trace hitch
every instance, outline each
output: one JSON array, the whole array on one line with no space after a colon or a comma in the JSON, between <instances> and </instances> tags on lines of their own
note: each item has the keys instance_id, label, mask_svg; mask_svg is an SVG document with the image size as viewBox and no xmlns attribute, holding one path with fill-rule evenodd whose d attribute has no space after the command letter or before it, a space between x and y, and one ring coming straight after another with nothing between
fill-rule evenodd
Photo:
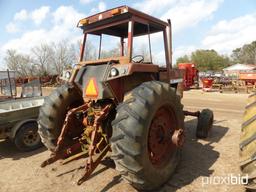
<instances>
[{"instance_id":1,"label":"hitch","mask_svg":"<svg viewBox=\"0 0 256 192\"><path fill-rule=\"evenodd\" d=\"M85 110L88 108L88 104L87 103L79 107L72 109L68 112L66 117L60 134L58 138L57 145L55 151L51 154L49 159L45 160L41 165L41 167L44 167L53 163L60 159L63 159L68 157L72 155L77 152L81 152L79 151L80 147L80 144L78 143L74 144L74 145L63 150L64 139L70 127L72 127L72 121L74 120L76 111Z\"/></svg>"},{"instance_id":2,"label":"hitch","mask_svg":"<svg viewBox=\"0 0 256 192\"><path fill-rule=\"evenodd\" d=\"M53 152L48 159L44 161L41 165L42 168L55 162L58 160L67 158L73 155L74 154L79 153L81 150L81 146L79 142L76 143L70 147L69 147L64 150L56 152L58 153Z\"/></svg>"},{"instance_id":3,"label":"hitch","mask_svg":"<svg viewBox=\"0 0 256 192\"><path fill-rule=\"evenodd\" d=\"M96 156L91 156L86 160L85 171L84 175L78 180L77 185L80 185L88 179L93 171L94 171L101 161L105 156L109 150L110 148L110 147L108 144L101 152L101 153Z\"/></svg>"},{"instance_id":4,"label":"hitch","mask_svg":"<svg viewBox=\"0 0 256 192\"><path fill-rule=\"evenodd\" d=\"M112 108L113 104L107 104L104 108L99 111L93 110L93 103L89 102L77 108L72 109L68 112L64 122L60 136L58 138L57 145L55 151L51 154L50 158L44 161L41 165L41 167L44 167L55 162L60 159L65 159L61 164L65 164L83 156L89 156L86 160L85 167L85 172L81 179L76 184L80 185L89 178L92 172L93 172L110 149L110 146L107 137L107 135L103 133L102 127L102 123L107 117L109 113ZM72 127L74 119L78 117L77 112L79 112L79 117L82 121L85 126L84 131L81 136L72 146L64 148L64 139L67 134L69 129ZM82 117L84 113L88 113L86 117Z\"/></svg>"},{"instance_id":5,"label":"hitch","mask_svg":"<svg viewBox=\"0 0 256 192\"><path fill-rule=\"evenodd\" d=\"M76 183L79 185L80 185L85 181L88 179L91 174L96 168L100 162L107 153L109 151L110 147L107 140L105 135L101 135L103 136L97 144L96 139L96 135L99 131L99 130L102 120L104 120L107 116L111 108L111 105L107 105L99 114L95 114L96 117L93 126L93 131L91 135L91 139L89 149L89 157L86 159L85 172L81 179ZM97 148L100 152L100 148L98 147L104 140L107 144L103 150L99 153L98 157L93 160L93 157L95 153L95 152Z\"/></svg>"}]
</instances>

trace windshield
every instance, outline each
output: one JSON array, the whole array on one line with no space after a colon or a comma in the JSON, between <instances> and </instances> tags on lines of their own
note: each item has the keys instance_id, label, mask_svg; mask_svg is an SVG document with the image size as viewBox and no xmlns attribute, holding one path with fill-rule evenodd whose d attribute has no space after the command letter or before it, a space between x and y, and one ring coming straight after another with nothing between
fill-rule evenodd
<instances>
[{"instance_id":1,"label":"windshield","mask_svg":"<svg viewBox=\"0 0 256 192\"><path fill-rule=\"evenodd\" d=\"M148 25L135 22L133 28L127 23L123 23L116 25L110 26L105 28L101 28L89 31L85 34L86 40L83 57L83 61L92 61L109 58L115 58L127 56L130 61L137 63L155 63L161 66L165 64L165 51L163 36L163 31L154 31L154 29Z\"/></svg>"},{"instance_id":2,"label":"windshield","mask_svg":"<svg viewBox=\"0 0 256 192\"><path fill-rule=\"evenodd\" d=\"M122 38L110 35L104 35L106 34L100 35L96 35L88 34L87 37L85 48L84 57L84 61L88 61L93 60L102 59L114 57L127 56L127 45L126 47L127 38L126 38L122 40ZM124 49L122 54L122 42Z\"/></svg>"}]
</instances>

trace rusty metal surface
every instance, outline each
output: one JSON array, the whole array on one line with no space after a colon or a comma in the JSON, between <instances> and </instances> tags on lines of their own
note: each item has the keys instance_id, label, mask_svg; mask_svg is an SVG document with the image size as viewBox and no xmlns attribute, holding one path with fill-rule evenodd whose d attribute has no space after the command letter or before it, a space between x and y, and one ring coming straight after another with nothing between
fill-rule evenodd
<instances>
[{"instance_id":1,"label":"rusty metal surface","mask_svg":"<svg viewBox=\"0 0 256 192\"><path fill-rule=\"evenodd\" d=\"M153 17L149 15L139 11L127 6L121 6L111 9L107 10L85 18L80 20L79 22L82 20L87 20L87 24L89 25L94 23L101 22L105 20L109 20L110 23L112 23L114 19L112 18L116 18L116 16L116 15L120 16L127 15L128 19L130 16L130 15L135 16L137 17L153 23L158 26L162 26L163 27L168 25L169 24L157 18ZM115 9L120 9L120 14L113 14L112 11ZM78 24L77 26L79 26L79 23ZM113 17L114 15L115 17ZM123 18L122 19L123 21Z\"/></svg>"},{"instance_id":2,"label":"rusty metal surface","mask_svg":"<svg viewBox=\"0 0 256 192\"><path fill-rule=\"evenodd\" d=\"M134 64L135 63L131 64L129 71L130 75L131 74L135 72L148 72L157 73L159 71L159 67L158 65L148 64L136 64L138 63Z\"/></svg>"},{"instance_id":3,"label":"rusty metal surface","mask_svg":"<svg viewBox=\"0 0 256 192\"><path fill-rule=\"evenodd\" d=\"M171 68L172 57L171 32L171 23L169 19L167 23L165 22L141 12L126 6L121 6L116 8L112 9L90 16L79 21L82 25L81 27L84 31L85 36L89 33L97 34L98 35L107 34L116 36L120 37L120 41L121 49L120 56L124 56L123 52L124 48L122 39L126 37L128 38L127 48L129 63L131 62L133 45L133 37L139 35L143 35L155 32L163 32L165 47L167 71L167 78L169 82L169 71ZM80 65L91 64L98 64L106 62L100 59L99 61L87 62L82 62L84 49L85 39L81 50ZM125 17L123 16L129 14L129 17ZM115 13L113 15L113 9ZM149 38L150 41L150 35Z\"/></svg>"},{"instance_id":4,"label":"rusty metal surface","mask_svg":"<svg viewBox=\"0 0 256 192\"><path fill-rule=\"evenodd\" d=\"M84 104L78 108L70 109L67 114L60 134L58 138L56 150L52 154L50 158L43 162L41 166L45 166L54 162L60 159L66 159L66 163L82 156L87 156L85 164L85 171L83 177L76 183L79 185L87 179L110 149L108 138L111 136L106 132L111 132L111 128L102 123L107 119L111 119L110 113L113 107L122 102L125 94L144 82L155 80L162 80L163 75L167 81L164 81L170 84L170 80L177 79L180 75L180 71L171 70L172 59L171 28L171 21L165 22L125 6L109 10L86 18L79 21L84 33L84 38L80 55L80 61L74 71L69 83L74 83L83 95ZM177 127L177 121L173 112L166 107L161 107L156 114L150 128L148 141L149 147L149 157L152 163L157 166L168 161L173 152L184 143L184 135L182 130ZM136 62L132 61L133 41L133 37L137 35L149 35L154 32L163 32L165 48L166 67L162 68L151 63ZM98 35L107 34L120 37L120 42L121 46L120 57L116 57L91 61L84 61L84 54L87 34L94 34ZM72 144L65 143L68 134L76 129L75 122L79 122L82 128L81 133ZM127 37L127 56L123 56L124 52L123 38ZM93 97L86 93L90 90L97 93L97 97ZM111 75L111 69L118 70L118 75ZM119 12L123 14L118 15Z\"/></svg>"},{"instance_id":5,"label":"rusty metal surface","mask_svg":"<svg viewBox=\"0 0 256 192\"><path fill-rule=\"evenodd\" d=\"M72 109L69 111L68 112L65 119L63 126L61 130L61 132L58 138L57 145L56 150L55 148L55 153L58 153L61 149L64 143L64 140L67 133L69 129L73 128L73 121L75 121L75 113L81 110L85 111L88 107L88 105L86 102L85 104L76 108Z\"/></svg>"},{"instance_id":6,"label":"rusty metal surface","mask_svg":"<svg viewBox=\"0 0 256 192\"><path fill-rule=\"evenodd\" d=\"M87 33L84 33L83 41L81 46L80 49L80 60L78 61L82 62L84 57L85 46L87 38Z\"/></svg>"},{"instance_id":7,"label":"rusty metal surface","mask_svg":"<svg viewBox=\"0 0 256 192\"><path fill-rule=\"evenodd\" d=\"M193 112L189 111L185 111L185 109L183 112L185 116L190 116L199 117L200 113L200 111Z\"/></svg>"},{"instance_id":8,"label":"rusty metal surface","mask_svg":"<svg viewBox=\"0 0 256 192\"><path fill-rule=\"evenodd\" d=\"M52 153L50 157L51 158L49 158L41 163L41 165L40 165L42 168L55 162L60 159L64 159L69 157L78 152L80 152L81 148L80 147L80 143L75 143L75 144L69 147L68 147L64 150L60 151L56 154L57 153Z\"/></svg>"},{"instance_id":9,"label":"rusty metal surface","mask_svg":"<svg viewBox=\"0 0 256 192\"><path fill-rule=\"evenodd\" d=\"M105 135L99 135L99 130L103 120L106 118L110 110L112 105L106 105L99 113L95 113L95 120L93 123L93 130L91 134L89 149L88 155L90 156L86 159L85 169L85 173L77 183L79 185L81 184L88 179L91 174L95 169L102 159L106 154L109 151L110 147L108 143L107 138L103 136ZM103 141L105 142L104 149L102 150L98 147L101 141ZM100 152L97 157L97 158L94 159L93 156L94 158L97 148ZM97 137L101 136L100 137L102 138L97 142Z\"/></svg>"},{"instance_id":10,"label":"rusty metal surface","mask_svg":"<svg viewBox=\"0 0 256 192\"><path fill-rule=\"evenodd\" d=\"M88 104L86 102L85 104L76 108L69 110L67 114L60 134L58 138L56 147L54 152L52 153L50 158L44 161L41 165L41 167L44 167L60 159L64 159L78 151L78 150L76 149L81 148L80 142L76 142L73 146L65 147L65 143L64 143L66 135L67 135L68 131L74 128L73 125L74 127L73 121L76 121L75 116L76 118L76 112L81 110L85 110L88 108Z\"/></svg>"},{"instance_id":11,"label":"rusty metal surface","mask_svg":"<svg viewBox=\"0 0 256 192\"><path fill-rule=\"evenodd\" d=\"M162 81L173 84L174 83L182 83L183 81L183 71L179 69L170 69L169 72L169 79L168 76L167 68L165 68L161 67L159 70L159 77L160 81Z\"/></svg>"},{"instance_id":12,"label":"rusty metal surface","mask_svg":"<svg viewBox=\"0 0 256 192\"><path fill-rule=\"evenodd\" d=\"M83 66L86 65L97 65L104 64L110 61L111 59L112 63L123 64L127 64L131 65L129 68L129 73L125 75L130 75L136 72L140 72L143 73L147 72L152 73L159 73L160 75L160 80L163 80L162 75L166 79L165 82L170 83L170 80L177 80L176 75L171 69L172 55L171 23L168 19L168 23L138 11L126 6L121 6L88 17L83 19L79 21L84 33L84 37L83 44L81 49L81 53L79 65ZM143 35L152 33L157 31L163 31L165 48L166 64L166 69L167 73L160 73L158 65L147 64L143 63L135 63L131 61L132 56L133 44L133 37L139 35ZM84 49L87 34L95 34L99 35L106 34L112 35L120 37L120 44L121 46L120 57L115 57L104 59L100 59L93 61L83 61ZM128 37L127 44L127 56L123 57L124 53L123 38ZM70 83L75 79L72 77ZM124 16L128 14L128 18ZM123 99L117 99L120 101ZM113 94L116 95L121 95L119 94ZM150 35L149 38L150 41Z\"/></svg>"},{"instance_id":13,"label":"rusty metal surface","mask_svg":"<svg viewBox=\"0 0 256 192\"><path fill-rule=\"evenodd\" d=\"M154 166L160 166L170 159L170 157L175 150L176 144L172 142L173 140L171 139L177 128L177 123L173 112L166 106L167 107L162 107L158 109L152 121L149 131L148 140L148 144L149 158L151 162ZM177 136L175 135L176 140L178 140Z\"/></svg>"},{"instance_id":14,"label":"rusty metal surface","mask_svg":"<svg viewBox=\"0 0 256 192\"><path fill-rule=\"evenodd\" d=\"M178 66L179 69L183 71L183 81L184 89L189 89L193 86L195 86L193 85L199 86L199 77L198 72L199 72L194 63L179 63Z\"/></svg>"},{"instance_id":15,"label":"rusty metal surface","mask_svg":"<svg viewBox=\"0 0 256 192\"><path fill-rule=\"evenodd\" d=\"M172 141L177 147L181 147L184 143L185 139L184 130L182 129L179 129L175 130L172 136Z\"/></svg>"},{"instance_id":16,"label":"rusty metal surface","mask_svg":"<svg viewBox=\"0 0 256 192\"><path fill-rule=\"evenodd\" d=\"M83 61L79 62L79 65L83 66L84 65L90 65L103 64L109 62L107 61L111 61L115 63L119 63L123 58L124 57L112 57L110 58L99 59L97 60ZM124 59L126 58L125 56Z\"/></svg>"},{"instance_id":17,"label":"rusty metal surface","mask_svg":"<svg viewBox=\"0 0 256 192\"><path fill-rule=\"evenodd\" d=\"M88 156L85 163L85 172L83 176L77 183L79 185L89 178L91 174L95 169L102 159L110 149L108 141L107 135L103 133L102 126L103 121L107 118L110 111L112 107L112 104L108 104L103 106L99 109L94 108L96 104L92 101L91 101L79 107L71 109L67 114L60 136L58 137L57 146L54 152L52 153L50 158L41 163L41 167L44 167L55 162L60 159L66 159L63 164L65 164L73 160L83 156ZM79 120L84 124L84 131L77 141L71 146L66 146L64 142L68 132L75 128L73 122Z\"/></svg>"}]
</instances>

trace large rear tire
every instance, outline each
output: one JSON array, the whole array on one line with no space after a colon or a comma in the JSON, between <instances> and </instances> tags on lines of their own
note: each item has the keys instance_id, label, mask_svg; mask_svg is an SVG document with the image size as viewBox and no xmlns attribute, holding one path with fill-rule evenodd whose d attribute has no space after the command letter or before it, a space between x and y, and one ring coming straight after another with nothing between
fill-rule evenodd
<instances>
[{"instance_id":1,"label":"large rear tire","mask_svg":"<svg viewBox=\"0 0 256 192\"><path fill-rule=\"evenodd\" d=\"M248 184L245 185L246 188L251 190L256 191L256 139L256 94L254 94L248 97L248 104L246 107L244 115L241 134L240 141L240 168L244 176L248 175L249 181L248 179Z\"/></svg>"},{"instance_id":2,"label":"large rear tire","mask_svg":"<svg viewBox=\"0 0 256 192\"><path fill-rule=\"evenodd\" d=\"M47 98L46 96L44 103L40 109L40 111L38 121L38 131L41 138L42 142L49 150L54 151L57 141L58 137L60 134L67 112L70 108L79 106L83 102L81 94L76 90L74 86L66 84L62 86L53 91Z\"/></svg>"},{"instance_id":3,"label":"large rear tire","mask_svg":"<svg viewBox=\"0 0 256 192\"><path fill-rule=\"evenodd\" d=\"M115 162L117 170L119 170L124 178L130 182L135 188L145 190L152 190L158 188L167 181L174 171L179 161L180 155L180 149L173 144L171 139L173 132L177 129L183 129L184 125L184 115L182 110L182 106L180 102L180 97L176 95L175 89L170 87L169 84L156 81L149 82L145 82L127 94L124 99L124 102L117 107L117 112L116 119L112 122L113 132L111 140L112 156Z\"/></svg>"}]
</instances>

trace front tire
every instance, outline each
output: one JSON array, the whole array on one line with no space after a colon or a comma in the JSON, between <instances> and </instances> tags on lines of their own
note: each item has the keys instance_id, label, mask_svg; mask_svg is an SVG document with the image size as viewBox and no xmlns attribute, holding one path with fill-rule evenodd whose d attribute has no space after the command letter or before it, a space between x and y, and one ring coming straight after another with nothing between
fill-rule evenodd
<instances>
[{"instance_id":1,"label":"front tire","mask_svg":"<svg viewBox=\"0 0 256 192\"><path fill-rule=\"evenodd\" d=\"M39 117L38 121L39 127L38 131L40 136L43 143L49 150L54 151L56 147L57 140L60 134L66 115L68 110L74 107L81 105L83 101L82 98L81 94L77 91L75 87L71 85L66 84L62 86L53 91L47 98L46 96L44 103L40 109Z\"/></svg>"},{"instance_id":2,"label":"front tire","mask_svg":"<svg viewBox=\"0 0 256 192\"><path fill-rule=\"evenodd\" d=\"M200 139L207 138L209 134L209 133L212 128L213 124L214 116L213 112L209 109L203 109L200 113L199 118L198 116L198 121L197 125L196 134L197 138L202 138Z\"/></svg>"},{"instance_id":3,"label":"front tire","mask_svg":"<svg viewBox=\"0 0 256 192\"><path fill-rule=\"evenodd\" d=\"M159 187L168 180L174 171L179 161L180 155L180 149L174 146L171 139L173 132L177 129L184 129L184 116L180 99L176 94L175 89L171 88L168 84L156 81L152 81L143 83L125 96L124 102L117 107L117 113L116 118L112 123L113 131L113 135L111 139L112 156L115 162L117 170L119 170L124 178L130 182L135 188L145 190L151 190Z\"/></svg>"}]
</instances>

